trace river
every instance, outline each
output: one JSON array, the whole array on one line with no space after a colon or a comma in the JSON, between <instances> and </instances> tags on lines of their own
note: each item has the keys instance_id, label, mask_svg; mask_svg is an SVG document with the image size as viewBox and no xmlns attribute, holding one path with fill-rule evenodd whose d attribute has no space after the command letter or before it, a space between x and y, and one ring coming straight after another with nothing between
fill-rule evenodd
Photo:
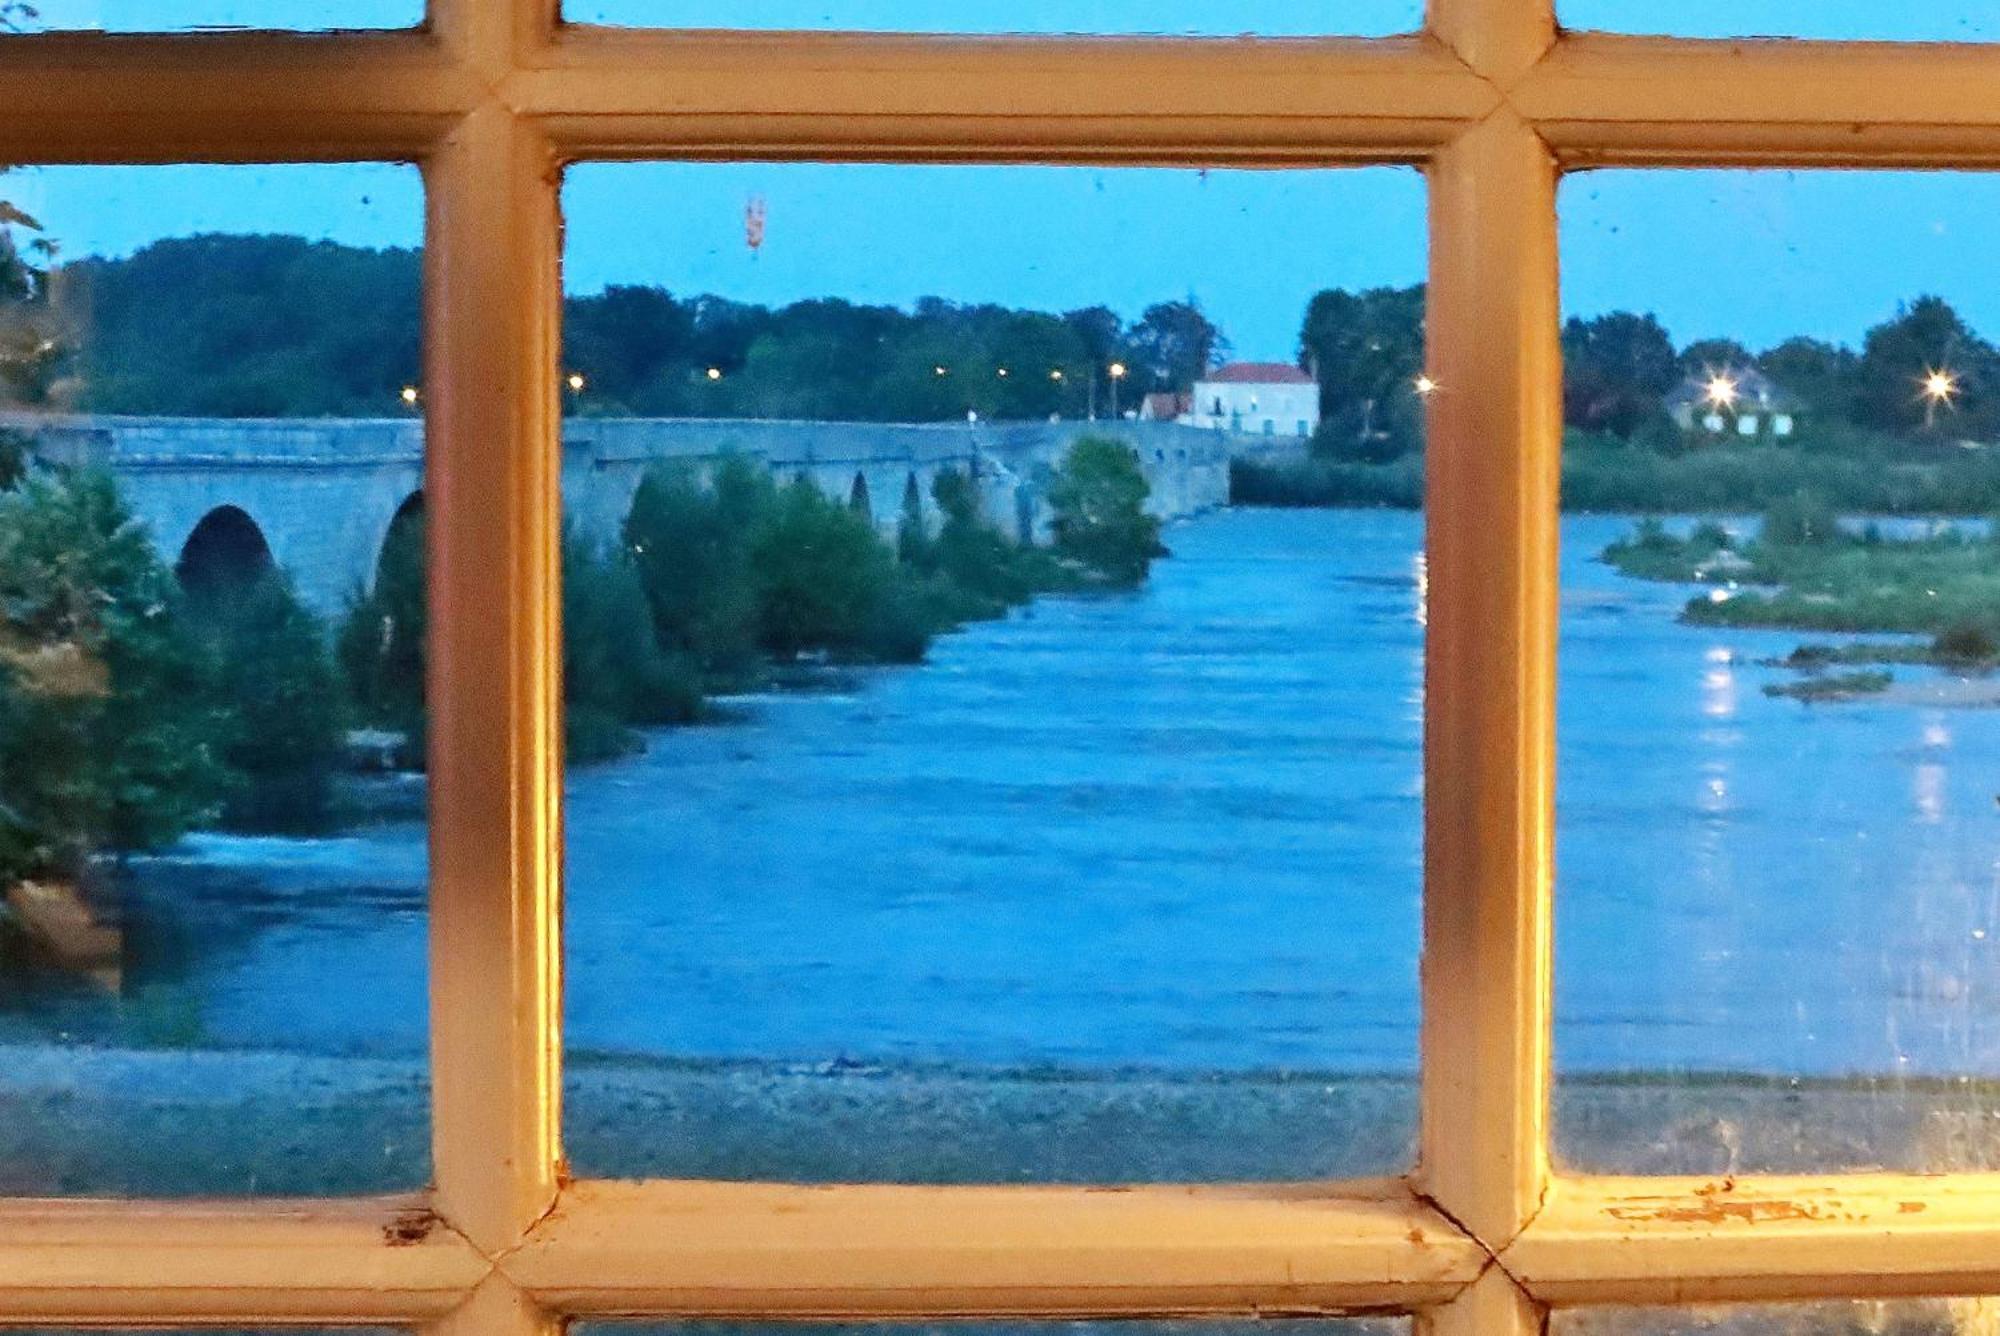
<instances>
[{"instance_id":1,"label":"river","mask_svg":"<svg viewBox=\"0 0 2000 1336\"><path fill-rule=\"evenodd\" d=\"M819 689L732 701L733 722L654 735L643 755L572 775L567 799L567 1041L573 1054L977 1067L1408 1073L1416 1063L1423 590L1420 517L1401 512L1238 510L1175 526L1148 587L1128 597L1056 598L941 640L926 666L847 673ZM1762 694L1798 634L1684 627L1674 619L1686 589L1627 580L1593 559L1628 518L1565 518L1557 953L1558 1060L1564 1070L2000 1075L2000 712L1879 700L1814 706ZM70 989L15 997L5 1037L65 1036L376 1056L421 1053L424 1042L423 827L404 822L311 841L205 836L133 868L144 945L122 1008Z\"/></svg>"}]
</instances>

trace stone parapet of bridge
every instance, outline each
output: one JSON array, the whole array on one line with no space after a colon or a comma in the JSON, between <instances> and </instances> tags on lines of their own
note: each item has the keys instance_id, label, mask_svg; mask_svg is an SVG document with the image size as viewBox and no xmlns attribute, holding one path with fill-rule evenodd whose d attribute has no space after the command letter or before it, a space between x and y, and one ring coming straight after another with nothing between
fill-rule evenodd
<instances>
[{"instance_id":1,"label":"stone parapet of bridge","mask_svg":"<svg viewBox=\"0 0 2000 1336\"><path fill-rule=\"evenodd\" d=\"M1116 421L903 424L711 419L571 418L563 426L562 486L569 523L588 540L606 545L617 542L634 494L649 467L678 462L700 471L731 455L756 459L781 479L804 478L833 499L864 507L878 528L893 532L911 493L929 520L936 519L931 485L945 469L971 474L988 520L1017 541L1039 541L1048 531L1047 483L1069 446L1082 435L1108 436L1133 448L1150 485L1149 509L1169 521L1227 504L1230 459L1298 457L1307 445L1303 439L1234 435L1170 423ZM204 516L232 506L252 520L305 602L331 615L371 583L391 523L423 486L423 429L419 419L211 419L0 414L0 426L27 434L38 457L53 463L109 468L166 560L175 562Z\"/></svg>"}]
</instances>

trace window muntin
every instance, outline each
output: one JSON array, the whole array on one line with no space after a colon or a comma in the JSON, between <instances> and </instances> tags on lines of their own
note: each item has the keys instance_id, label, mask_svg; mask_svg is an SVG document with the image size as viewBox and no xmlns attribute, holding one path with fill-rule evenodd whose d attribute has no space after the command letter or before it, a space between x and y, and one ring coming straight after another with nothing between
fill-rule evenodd
<instances>
[{"instance_id":1,"label":"window muntin","mask_svg":"<svg viewBox=\"0 0 2000 1336\"><path fill-rule=\"evenodd\" d=\"M12 1194L150 1197L361 1193L414 1187L429 1178L425 800L420 772L422 748L366 709L351 662L394 639L420 676L422 626L383 624L385 579L421 600L422 428L398 392L417 378L420 184L408 166L33 167L0 176L16 284L5 304L4 426L24 468L6 491L8 871L20 877L8 906L5 1020L9 1129L0 1182ZM66 661L83 676L80 688L45 670ZM85 599L73 616L54 615L56 598ZM38 541L78 563L66 575Z\"/></svg>"},{"instance_id":2,"label":"window muntin","mask_svg":"<svg viewBox=\"0 0 2000 1336\"><path fill-rule=\"evenodd\" d=\"M575 167L566 183L568 484L572 608L567 839L566 1145L584 1173L837 1181L1154 1181L1357 1176L1405 1167L1414 1137L1422 514L1231 507L1231 460L1276 470L1326 447L1419 458L1421 320L1411 305L1393 351L1368 355L1306 324L1321 289L1415 284L1420 185L1411 175L881 166L623 164ZM663 514L706 526L697 496L724 515L731 455L776 488L743 533L746 590L807 559L794 490L808 478L819 524L844 519L881 563L813 567L909 614L829 623L795 660L773 639L793 618L777 595L747 594L742 646L718 628L734 575L663 565ZM1079 442L1106 443L1133 462L1167 550L1131 582L1063 546L1061 490ZM705 697L692 728L619 719L618 658L605 643L606 591L627 573L655 611L659 647ZM1269 256L1301 215L1352 238L1328 276ZM1276 432L1268 402L1321 404L1301 360L1319 362L1333 399L1325 437ZM645 1109L680 1108L671 1136L650 1132ZM1202 384L1229 404L1220 416L1195 401ZM655 804L673 813L675 837L661 842Z\"/></svg>"}]
</instances>

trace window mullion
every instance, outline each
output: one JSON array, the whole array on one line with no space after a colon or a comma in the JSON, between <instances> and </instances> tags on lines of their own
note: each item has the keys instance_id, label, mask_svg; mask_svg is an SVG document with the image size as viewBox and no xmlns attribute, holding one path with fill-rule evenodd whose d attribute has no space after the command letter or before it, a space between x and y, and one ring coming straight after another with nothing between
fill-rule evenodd
<instances>
[{"instance_id":1,"label":"window mullion","mask_svg":"<svg viewBox=\"0 0 2000 1336\"><path fill-rule=\"evenodd\" d=\"M1423 1124L1419 1182L1444 1210L1493 1248L1502 1248L1537 1210L1547 1179L1545 1136L1549 1051L1549 948L1560 426L1554 163L1532 129L1505 111L1467 133L1432 164L1429 371L1439 384L1429 414L1427 541L1429 584L1425 734L1425 939L1423 963Z\"/></svg>"},{"instance_id":2,"label":"window mullion","mask_svg":"<svg viewBox=\"0 0 2000 1336\"><path fill-rule=\"evenodd\" d=\"M553 371L558 282L556 195L551 160L538 133L503 108L493 104L468 116L429 162L426 278L429 501L432 616L430 626L433 1137L440 1211L488 1255L512 1245L552 1202L556 1184L560 749L559 744L558 421Z\"/></svg>"}]
</instances>

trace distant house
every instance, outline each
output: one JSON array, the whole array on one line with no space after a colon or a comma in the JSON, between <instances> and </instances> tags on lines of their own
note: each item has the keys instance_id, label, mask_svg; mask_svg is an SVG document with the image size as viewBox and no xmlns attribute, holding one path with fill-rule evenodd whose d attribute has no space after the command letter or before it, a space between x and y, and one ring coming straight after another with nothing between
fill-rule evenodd
<instances>
[{"instance_id":1,"label":"distant house","mask_svg":"<svg viewBox=\"0 0 2000 1336\"><path fill-rule=\"evenodd\" d=\"M1176 419L1183 423L1239 433L1309 437L1320 423L1319 386L1313 377L1295 366L1281 363L1232 363L1214 370L1192 386L1190 407Z\"/></svg>"},{"instance_id":2,"label":"distant house","mask_svg":"<svg viewBox=\"0 0 2000 1336\"><path fill-rule=\"evenodd\" d=\"M1676 424L1686 431L1699 431L1713 436L1732 435L1744 438L1789 438L1797 428L1802 406L1798 399L1758 370L1733 368L1690 376L1666 396L1665 407Z\"/></svg>"},{"instance_id":3,"label":"distant house","mask_svg":"<svg viewBox=\"0 0 2000 1336\"><path fill-rule=\"evenodd\" d=\"M1191 411L1193 397L1187 393L1157 392L1145 394L1137 414L1140 421L1177 421Z\"/></svg>"}]
</instances>

